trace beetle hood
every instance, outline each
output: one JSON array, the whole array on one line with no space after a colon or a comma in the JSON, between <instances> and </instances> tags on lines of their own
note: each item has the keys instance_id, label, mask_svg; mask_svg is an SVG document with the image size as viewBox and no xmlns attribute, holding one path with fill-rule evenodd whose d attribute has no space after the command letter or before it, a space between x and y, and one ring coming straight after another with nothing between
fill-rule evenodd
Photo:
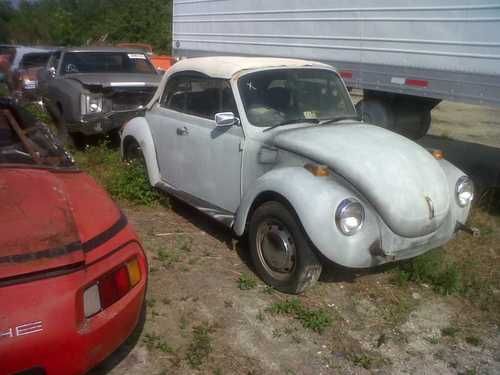
<instances>
[{"instance_id":1,"label":"beetle hood","mask_svg":"<svg viewBox=\"0 0 500 375\"><path fill-rule=\"evenodd\" d=\"M386 224L396 233L405 237L417 237L431 233L438 229L449 211L450 203L450 190L446 176L438 161L425 149L410 140L383 128L356 122L333 125L314 126L282 131L275 136L274 141L276 146L304 156L319 163L327 165L336 173L347 179L375 208Z\"/></svg>"}]
</instances>

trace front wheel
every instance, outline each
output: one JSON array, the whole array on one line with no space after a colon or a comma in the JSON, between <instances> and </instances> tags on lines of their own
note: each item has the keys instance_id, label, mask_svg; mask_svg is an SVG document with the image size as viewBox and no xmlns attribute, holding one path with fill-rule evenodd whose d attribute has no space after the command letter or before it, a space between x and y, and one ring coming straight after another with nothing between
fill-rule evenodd
<instances>
[{"instance_id":1,"label":"front wheel","mask_svg":"<svg viewBox=\"0 0 500 375\"><path fill-rule=\"evenodd\" d=\"M314 253L312 246L300 224L293 213L281 203L273 201L265 203L256 209L251 219L249 227L249 241L251 258L258 274L266 283L278 290L287 293L298 294L314 284L320 276L322 268L321 264Z\"/></svg>"}]
</instances>

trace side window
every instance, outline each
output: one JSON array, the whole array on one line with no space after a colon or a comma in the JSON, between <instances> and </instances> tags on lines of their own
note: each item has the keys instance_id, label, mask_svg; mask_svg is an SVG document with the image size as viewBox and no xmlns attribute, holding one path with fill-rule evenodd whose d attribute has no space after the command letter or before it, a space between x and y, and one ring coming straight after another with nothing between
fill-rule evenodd
<instances>
[{"instance_id":1,"label":"side window","mask_svg":"<svg viewBox=\"0 0 500 375\"><path fill-rule=\"evenodd\" d=\"M192 78L190 91L188 94L187 99L186 112L190 114L209 119L214 119L216 113L220 112L221 105L220 104L220 80L208 78Z\"/></svg>"},{"instance_id":2,"label":"side window","mask_svg":"<svg viewBox=\"0 0 500 375\"><path fill-rule=\"evenodd\" d=\"M55 52L57 53L52 54L48 62L48 69L54 68L57 72L57 70L61 56L61 53L59 52Z\"/></svg>"},{"instance_id":3,"label":"side window","mask_svg":"<svg viewBox=\"0 0 500 375\"><path fill-rule=\"evenodd\" d=\"M237 108L230 84L227 80L196 76L179 75L170 79L163 94L161 101L161 105L166 108L208 119L213 120L216 113L223 112L232 112L238 117Z\"/></svg>"},{"instance_id":4,"label":"side window","mask_svg":"<svg viewBox=\"0 0 500 375\"><path fill-rule=\"evenodd\" d=\"M190 81L189 77L178 76L173 78L169 80L166 87L161 100L161 105L166 108L181 112L185 112L185 109L187 94L190 88Z\"/></svg>"}]
</instances>

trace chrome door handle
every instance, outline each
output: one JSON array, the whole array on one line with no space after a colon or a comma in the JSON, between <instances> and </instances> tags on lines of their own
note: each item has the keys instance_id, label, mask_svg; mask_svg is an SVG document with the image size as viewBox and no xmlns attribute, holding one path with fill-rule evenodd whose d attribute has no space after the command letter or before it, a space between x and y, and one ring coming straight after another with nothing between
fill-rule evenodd
<instances>
[{"instance_id":1,"label":"chrome door handle","mask_svg":"<svg viewBox=\"0 0 500 375\"><path fill-rule=\"evenodd\" d=\"M177 128L176 131L177 135L185 135L189 134L189 131L187 127L183 127L181 128Z\"/></svg>"}]
</instances>

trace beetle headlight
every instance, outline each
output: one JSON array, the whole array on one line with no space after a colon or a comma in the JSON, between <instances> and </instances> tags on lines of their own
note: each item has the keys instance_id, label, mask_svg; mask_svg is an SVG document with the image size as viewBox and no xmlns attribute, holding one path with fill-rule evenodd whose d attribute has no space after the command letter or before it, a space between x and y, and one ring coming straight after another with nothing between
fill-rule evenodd
<instances>
[{"instance_id":1,"label":"beetle headlight","mask_svg":"<svg viewBox=\"0 0 500 375\"><path fill-rule=\"evenodd\" d=\"M102 111L103 97L99 94L85 94L81 96L81 109L82 115L97 113L103 112Z\"/></svg>"},{"instance_id":2,"label":"beetle headlight","mask_svg":"<svg viewBox=\"0 0 500 375\"><path fill-rule=\"evenodd\" d=\"M365 218L365 214L364 209L360 202L352 198L349 198L342 201L339 205L336 211L335 218L336 224L340 231L344 234L349 236L353 235L361 229L363 225Z\"/></svg>"},{"instance_id":3,"label":"beetle headlight","mask_svg":"<svg viewBox=\"0 0 500 375\"><path fill-rule=\"evenodd\" d=\"M463 176L458 179L456 186L456 196L459 206L464 207L472 201L474 196L474 189L473 182L467 176Z\"/></svg>"}]
</instances>

